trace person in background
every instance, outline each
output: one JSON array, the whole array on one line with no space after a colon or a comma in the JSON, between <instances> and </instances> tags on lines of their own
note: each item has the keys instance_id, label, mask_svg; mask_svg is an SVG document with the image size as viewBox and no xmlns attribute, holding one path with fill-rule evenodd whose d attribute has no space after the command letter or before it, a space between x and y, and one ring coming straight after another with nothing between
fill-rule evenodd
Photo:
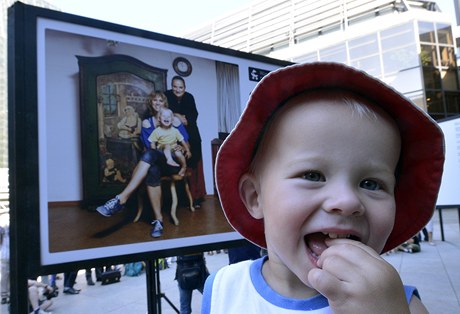
<instances>
[{"instance_id":1,"label":"person in background","mask_svg":"<svg viewBox=\"0 0 460 314\"><path fill-rule=\"evenodd\" d=\"M426 241L430 244L429 245L435 246L435 244L433 240L433 218L432 216L430 220L427 224L423 229L426 233L424 241Z\"/></svg>"},{"instance_id":2,"label":"person in background","mask_svg":"<svg viewBox=\"0 0 460 314\"><path fill-rule=\"evenodd\" d=\"M9 224L4 226L0 226L0 238L1 248L0 252L1 274L1 280L0 284L1 292L1 304L9 303L10 297L10 275L9 250L10 252L9 243Z\"/></svg>"},{"instance_id":3,"label":"person in background","mask_svg":"<svg viewBox=\"0 0 460 314\"><path fill-rule=\"evenodd\" d=\"M416 236L414 236L406 241L404 243L397 247L397 251L405 252L408 253L416 253L421 251L421 247L418 233Z\"/></svg>"},{"instance_id":4,"label":"person in background","mask_svg":"<svg viewBox=\"0 0 460 314\"><path fill-rule=\"evenodd\" d=\"M79 289L75 289L74 286L76 279L77 275L77 271L71 271L69 272L65 272L64 275L64 288L63 293L73 295L81 293Z\"/></svg>"},{"instance_id":5,"label":"person in background","mask_svg":"<svg viewBox=\"0 0 460 314\"><path fill-rule=\"evenodd\" d=\"M92 277L92 270L91 268L87 268L85 271L85 276L87 283L88 286L94 286L95 284Z\"/></svg>"},{"instance_id":6,"label":"person in background","mask_svg":"<svg viewBox=\"0 0 460 314\"><path fill-rule=\"evenodd\" d=\"M236 247L229 248L228 251L229 264L233 264L246 260L255 260L261 257L262 255L262 251L260 247L248 241L244 241L246 242L244 245Z\"/></svg>"},{"instance_id":7,"label":"person in background","mask_svg":"<svg viewBox=\"0 0 460 314\"><path fill-rule=\"evenodd\" d=\"M41 282L50 286L55 290L58 290L58 288L56 284L57 275L55 274L52 274L48 275L44 275L40 276L41 278Z\"/></svg>"},{"instance_id":8,"label":"person in background","mask_svg":"<svg viewBox=\"0 0 460 314\"><path fill-rule=\"evenodd\" d=\"M176 279L178 282L180 301L180 314L188 314L192 313L191 305L193 290L197 290L201 293L203 293L204 282L209 275L206 265L203 253L196 253L198 254L182 255L177 257Z\"/></svg>"},{"instance_id":9,"label":"person in background","mask_svg":"<svg viewBox=\"0 0 460 314\"><path fill-rule=\"evenodd\" d=\"M169 107L180 120L185 127L189 136L189 144L191 152L191 157L187 163L191 170L191 177L189 177L191 193L194 200L194 206L198 208L206 195L206 191L204 178L202 156L201 137L197 123L198 115L198 111L196 105L194 96L190 93L186 91L186 86L184 78L180 76L174 76L171 81L171 89L166 91L165 94L168 100Z\"/></svg>"},{"instance_id":10,"label":"person in background","mask_svg":"<svg viewBox=\"0 0 460 314\"><path fill-rule=\"evenodd\" d=\"M40 288L44 289L44 291L48 291L49 293L53 292L53 288L45 283L42 283L32 279L28 279L28 289L29 303L33 314L51 314L51 312L45 311L52 306L52 300L45 300L40 304L41 295Z\"/></svg>"}]
</instances>

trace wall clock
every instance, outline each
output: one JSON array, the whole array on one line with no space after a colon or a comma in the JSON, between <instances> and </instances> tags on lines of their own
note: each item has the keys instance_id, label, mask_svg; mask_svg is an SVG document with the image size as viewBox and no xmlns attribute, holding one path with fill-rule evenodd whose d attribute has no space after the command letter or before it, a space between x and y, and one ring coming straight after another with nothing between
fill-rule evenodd
<instances>
[{"instance_id":1,"label":"wall clock","mask_svg":"<svg viewBox=\"0 0 460 314\"><path fill-rule=\"evenodd\" d=\"M190 62L190 61L185 58L181 57L178 57L174 59L173 64L173 68L176 73L180 75L185 77L190 75L192 71L192 66Z\"/></svg>"}]
</instances>

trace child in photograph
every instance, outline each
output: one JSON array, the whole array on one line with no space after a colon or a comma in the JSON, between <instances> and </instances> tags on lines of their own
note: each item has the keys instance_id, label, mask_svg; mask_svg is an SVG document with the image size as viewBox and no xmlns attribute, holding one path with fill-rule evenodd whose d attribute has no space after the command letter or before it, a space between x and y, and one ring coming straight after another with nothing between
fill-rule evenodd
<instances>
[{"instance_id":1,"label":"child in photograph","mask_svg":"<svg viewBox=\"0 0 460 314\"><path fill-rule=\"evenodd\" d=\"M128 139L139 136L141 132L141 120L138 114L133 107L128 105L123 110L125 115L120 121L117 125L119 132L119 137L124 139Z\"/></svg>"},{"instance_id":2,"label":"child in photograph","mask_svg":"<svg viewBox=\"0 0 460 314\"><path fill-rule=\"evenodd\" d=\"M174 116L173 112L169 109L165 108L160 111L160 126L153 131L149 138L152 149L159 149L163 151L166 158L166 163L169 165L181 168L178 174L183 177L186 172L186 159L190 158L191 156L190 150L182 135L172 124ZM179 162L179 165L173 158L172 153L176 157ZM182 147L182 149L177 148L179 142ZM185 151L185 157L181 150Z\"/></svg>"},{"instance_id":3,"label":"child in photograph","mask_svg":"<svg viewBox=\"0 0 460 314\"><path fill-rule=\"evenodd\" d=\"M210 276L206 282L201 313L298 313L302 311L316 313L427 313L415 287L403 285L398 272L380 256L419 232L432 215L441 180L444 158L443 135L436 123L420 109L390 87L358 70L337 63L311 63L291 66L273 72L263 78L251 94L248 104L237 125L220 148L216 163L216 182L222 207L229 222L243 237L267 250L268 255L254 261L245 261L227 266Z\"/></svg>"},{"instance_id":4,"label":"child in photograph","mask_svg":"<svg viewBox=\"0 0 460 314\"><path fill-rule=\"evenodd\" d=\"M104 175L103 182L119 182L124 183L127 181L123 177L120 171L115 167L115 163L113 159L109 158L105 161Z\"/></svg>"}]
</instances>

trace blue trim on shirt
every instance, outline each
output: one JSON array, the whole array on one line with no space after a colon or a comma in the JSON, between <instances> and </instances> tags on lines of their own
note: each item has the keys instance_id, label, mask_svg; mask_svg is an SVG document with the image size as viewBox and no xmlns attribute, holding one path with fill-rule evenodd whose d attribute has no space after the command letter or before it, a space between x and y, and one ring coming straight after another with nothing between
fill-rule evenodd
<instances>
[{"instance_id":1,"label":"blue trim on shirt","mask_svg":"<svg viewBox=\"0 0 460 314\"><path fill-rule=\"evenodd\" d=\"M409 305L412 297L412 296L416 296L417 298L421 299L418 290L413 286L408 286L404 285L404 289L406 297L408 303Z\"/></svg>"},{"instance_id":2,"label":"blue trim on shirt","mask_svg":"<svg viewBox=\"0 0 460 314\"><path fill-rule=\"evenodd\" d=\"M250 272L251 280L257 292L268 302L276 306L287 309L298 310L314 310L324 308L328 306L328 300L324 296L319 294L316 296L306 299L294 299L285 297L279 294L272 289L265 280L262 274L262 269L263 263L267 260L266 256L254 261L251 265Z\"/></svg>"},{"instance_id":3,"label":"blue trim on shirt","mask_svg":"<svg viewBox=\"0 0 460 314\"><path fill-rule=\"evenodd\" d=\"M206 279L203 291L202 305L201 309L201 313L204 314L210 313L211 305L212 293L212 289L215 277L216 277L217 272L216 272L214 273L213 273Z\"/></svg>"}]
</instances>

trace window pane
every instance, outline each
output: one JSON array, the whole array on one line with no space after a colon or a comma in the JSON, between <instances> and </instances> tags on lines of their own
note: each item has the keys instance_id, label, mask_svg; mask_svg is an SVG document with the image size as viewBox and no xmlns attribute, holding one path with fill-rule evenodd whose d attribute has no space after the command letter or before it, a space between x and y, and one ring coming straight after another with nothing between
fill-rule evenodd
<instances>
[{"instance_id":1,"label":"window pane","mask_svg":"<svg viewBox=\"0 0 460 314\"><path fill-rule=\"evenodd\" d=\"M412 24L406 24L382 31L380 32L382 51L397 49L399 47L403 47L409 45L415 45L415 38Z\"/></svg>"},{"instance_id":2,"label":"window pane","mask_svg":"<svg viewBox=\"0 0 460 314\"><path fill-rule=\"evenodd\" d=\"M453 41L451 29L450 25L442 24L437 24L438 40L439 43L442 44L446 44L453 45Z\"/></svg>"},{"instance_id":3,"label":"window pane","mask_svg":"<svg viewBox=\"0 0 460 314\"><path fill-rule=\"evenodd\" d=\"M382 73L379 59L378 54L377 56L373 56L366 58L358 59L360 60L351 61L350 64L355 67L362 70L375 77L381 77Z\"/></svg>"},{"instance_id":4,"label":"window pane","mask_svg":"<svg viewBox=\"0 0 460 314\"><path fill-rule=\"evenodd\" d=\"M445 113L442 101L442 96L441 92L426 91L427 106L427 110L430 116L432 116L435 120L439 120L440 119L445 118Z\"/></svg>"},{"instance_id":5,"label":"window pane","mask_svg":"<svg viewBox=\"0 0 460 314\"><path fill-rule=\"evenodd\" d=\"M433 66L431 67L437 66L436 50L434 45L421 45L421 62L423 66Z\"/></svg>"},{"instance_id":6,"label":"window pane","mask_svg":"<svg viewBox=\"0 0 460 314\"><path fill-rule=\"evenodd\" d=\"M454 69L450 69L448 70L442 70L441 73L443 88L445 90L453 90L457 91L458 89L458 82L457 71Z\"/></svg>"},{"instance_id":7,"label":"window pane","mask_svg":"<svg viewBox=\"0 0 460 314\"><path fill-rule=\"evenodd\" d=\"M446 102L447 116L459 115L460 113L460 93L456 92L446 92L445 94Z\"/></svg>"},{"instance_id":8,"label":"window pane","mask_svg":"<svg viewBox=\"0 0 460 314\"><path fill-rule=\"evenodd\" d=\"M366 36L360 38L349 41L349 49L350 59L352 60L376 54L380 51L378 49L377 34L374 34Z\"/></svg>"},{"instance_id":9,"label":"window pane","mask_svg":"<svg viewBox=\"0 0 460 314\"><path fill-rule=\"evenodd\" d=\"M424 83L426 89L441 89L441 78L440 74L438 70L434 68L431 68L423 67Z\"/></svg>"},{"instance_id":10,"label":"window pane","mask_svg":"<svg viewBox=\"0 0 460 314\"><path fill-rule=\"evenodd\" d=\"M305 63L318 61L318 57L317 52L313 52L315 53L311 53L298 57L299 58L294 58L293 61L297 63Z\"/></svg>"},{"instance_id":11,"label":"window pane","mask_svg":"<svg viewBox=\"0 0 460 314\"><path fill-rule=\"evenodd\" d=\"M415 67L413 68L393 73L395 74L387 75L385 72L385 82L389 83L393 87L400 92L404 94L409 94L415 97L422 97L424 98L424 91L423 96L420 95L424 90L423 79L420 74L420 67Z\"/></svg>"},{"instance_id":12,"label":"window pane","mask_svg":"<svg viewBox=\"0 0 460 314\"><path fill-rule=\"evenodd\" d=\"M441 65L445 67L454 68L455 68L456 63L455 62L454 48L452 47L442 47L441 45L440 49L441 59Z\"/></svg>"},{"instance_id":13,"label":"window pane","mask_svg":"<svg viewBox=\"0 0 460 314\"><path fill-rule=\"evenodd\" d=\"M419 66L420 62L417 52L417 47L412 23L406 24L391 28L380 32L381 44L383 55L382 54L385 76L408 68Z\"/></svg>"},{"instance_id":14,"label":"window pane","mask_svg":"<svg viewBox=\"0 0 460 314\"><path fill-rule=\"evenodd\" d=\"M403 69L419 66L419 59L417 53L416 47L414 44L413 46L401 47L395 50L388 51L383 53L382 58L383 56L384 71L385 75L391 73L399 71Z\"/></svg>"},{"instance_id":15,"label":"window pane","mask_svg":"<svg viewBox=\"0 0 460 314\"><path fill-rule=\"evenodd\" d=\"M346 48L345 43L327 48L320 50L320 60L323 61L334 61L343 63L347 63L347 59Z\"/></svg>"},{"instance_id":16,"label":"window pane","mask_svg":"<svg viewBox=\"0 0 460 314\"><path fill-rule=\"evenodd\" d=\"M118 108L117 95L116 86L113 84L108 83L110 84L103 85L101 88L102 91L100 97L99 101L102 102L103 107L104 111L104 116L108 117L117 115L118 113Z\"/></svg>"},{"instance_id":17,"label":"window pane","mask_svg":"<svg viewBox=\"0 0 460 314\"><path fill-rule=\"evenodd\" d=\"M434 24L430 22L418 22L420 41L422 42L435 43L435 31Z\"/></svg>"},{"instance_id":18,"label":"window pane","mask_svg":"<svg viewBox=\"0 0 460 314\"><path fill-rule=\"evenodd\" d=\"M430 89L441 89L441 75L440 75L438 70L433 68L425 68L424 66L423 71L423 79L425 83L425 88Z\"/></svg>"}]
</instances>

